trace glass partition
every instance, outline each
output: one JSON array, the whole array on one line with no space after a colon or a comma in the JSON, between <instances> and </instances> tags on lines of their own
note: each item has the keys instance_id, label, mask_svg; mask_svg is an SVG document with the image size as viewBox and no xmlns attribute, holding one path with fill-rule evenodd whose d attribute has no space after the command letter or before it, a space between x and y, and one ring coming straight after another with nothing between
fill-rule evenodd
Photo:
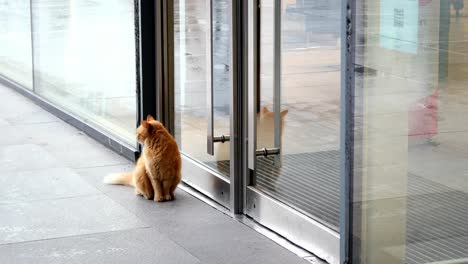
<instances>
[{"instance_id":1,"label":"glass partition","mask_svg":"<svg viewBox=\"0 0 468 264\"><path fill-rule=\"evenodd\" d=\"M31 32L30 0L0 0L0 75L9 79L29 89L33 88L32 65Z\"/></svg>"},{"instance_id":2,"label":"glass partition","mask_svg":"<svg viewBox=\"0 0 468 264\"><path fill-rule=\"evenodd\" d=\"M32 0L34 72L35 91L46 99L90 123L109 131L132 145L136 146L135 136L136 118L136 62L134 8L134 0L66 1Z\"/></svg>"},{"instance_id":3,"label":"glass partition","mask_svg":"<svg viewBox=\"0 0 468 264\"><path fill-rule=\"evenodd\" d=\"M468 111L468 16L462 0L447 1L383 0L357 0L357 7L355 93L355 140L353 238L353 263L468 263L468 121L465 115Z\"/></svg>"}]
</instances>

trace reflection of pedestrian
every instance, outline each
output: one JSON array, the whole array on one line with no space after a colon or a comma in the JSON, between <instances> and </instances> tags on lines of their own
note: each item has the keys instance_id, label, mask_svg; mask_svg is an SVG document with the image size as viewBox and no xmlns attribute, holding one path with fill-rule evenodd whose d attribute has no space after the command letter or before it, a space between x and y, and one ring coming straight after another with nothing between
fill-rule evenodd
<instances>
[{"instance_id":1,"label":"reflection of pedestrian","mask_svg":"<svg viewBox=\"0 0 468 264\"><path fill-rule=\"evenodd\" d=\"M439 144L433 139L438 133L438 120L439 114L438 110L439 98L439 90L437 89L430 95L422 98L416 101L411 105L409 110L408 127L409 129L408 136L413 139L418 138L423 138L427 140L429 144L436 146Z\"/></svg>"},{"instance_id":2,"label":"reflection of pedestrian","mask_svg":"<svg viewBox=\"0 0 468 264\"><path fill-rule=\"evenodd\" d=\"M456 12L456 13L457 18L460 14L460 9L461 11L464 7L464 0L453 0L451 1L454 8Z\"/></svg>"}]
</instances>

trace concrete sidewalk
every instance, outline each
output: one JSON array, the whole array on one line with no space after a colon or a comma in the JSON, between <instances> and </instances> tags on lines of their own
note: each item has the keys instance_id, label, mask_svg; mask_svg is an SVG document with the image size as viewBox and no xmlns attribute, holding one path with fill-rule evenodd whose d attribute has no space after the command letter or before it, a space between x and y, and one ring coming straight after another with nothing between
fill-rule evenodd
<instances>
[{"instance_id":1,"label":"concrete sidewalk","mask_svg":"<svg viewBox=\"0 0 468 264\"><path fill-rule=\"evenodd\" d=\"M110 186L102 184L102 178L108 173L132 169L132 163L114 153L10 89L0 86L0 263L203 263L276 263L287 264L307 262L253 230L178 188L176 202L157 203L135 196L131 188L122 186Z\"/></svg>"}]
</instances>

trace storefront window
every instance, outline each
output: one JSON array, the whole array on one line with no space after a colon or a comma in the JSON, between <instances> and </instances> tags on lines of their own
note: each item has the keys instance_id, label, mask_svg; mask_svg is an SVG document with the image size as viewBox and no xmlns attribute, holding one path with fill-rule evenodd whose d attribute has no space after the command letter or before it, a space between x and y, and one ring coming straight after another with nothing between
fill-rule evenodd
<instances>
[{"instance_id":1,"label":"storefront window","mask_svg":"<svg viewBox=\"0 0 468 264\"><path fill-rule=\"evenodd\" d=\"M35 91L46 99L83 119L87 122L101 127L131 144L135 146L136 108L136 78L134 0L63 1L32 0L34 72Z\"/></svg>"},{"instance_id":2,"label":"storefront window","mask_svg":"<svg viewBox=\"0 0 468 264\"><path fill-rule=\"evenodd\" d=\"M465 115L468 110L468 52L466 39L468 35L468 13L461 0L357 0L356 30L355 117L356 130L355 141L353 233L353 263L439 263L456 260L449 263L466 263L468 256L468 129L468 123Z\"/></svg>"},{"instance_id":3,"label":"storefront window","mask_svg":"<svg viewBox=\"0 0 468 264\"><path fill-rule=\"evenodd\" d=\"M0 76L4 77L21 85L28 89L32 89L32 66L31 43L31 30L30 7L30 0L0 0Z\"/></svg>"}]
</instances>

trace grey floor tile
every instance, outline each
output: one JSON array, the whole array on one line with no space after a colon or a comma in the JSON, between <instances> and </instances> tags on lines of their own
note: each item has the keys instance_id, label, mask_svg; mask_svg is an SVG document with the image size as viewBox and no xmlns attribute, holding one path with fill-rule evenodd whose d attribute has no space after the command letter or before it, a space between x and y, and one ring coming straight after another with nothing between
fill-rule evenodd
<instances>
[{"instance_id":1,"label":"grey floor tile","mask_svg":"<svg viewBox=\"0 0 468 264\"><path fill-rule=\"evenodd\" d=\"M2 127L2 137L0 137L0 145L29 144L39 145L56 157L66 165L73 167L87 167L111 165L123 164L127 164L128 160L108 149L71 126L62 122L52 122L50 123L26 124L20 124L13 126Z\"/></svg>"},{"instance_id":2,"label":"grey floor tile","mask_svg":"<svg viewBox=\"0 0 468 264\"><path fill-rule=\"evenodd\" d=\"M5 119L3 118L0 118L0 127L10 126L12 124L10 123Z\"/></svg>"},{"instance_id":3,"label":"grey floor tile","mask_svg":"<svg viewBox=\"0 0 468 264\"><path fill-rule=\"evenodd\" d=\"M285 264L300 263L304 264L309 263L294 254L286 250L277 244L246 226L238 222L227 216L225 221L208 223L197 222L193 225L189 224L181 225L176 228L157 228L162 232L202 261L208 263L258 263Z\"/></svg>"},{"instance_id":4,"label":"grey floor tile","mask_svg":"<svg viewBox=\"0 0 468 264\"><path fill-rule=\"evenodd\" d=\"M112 199L120 204L149 224L156 226L168 226L176 227L179 225L184 225L188 222L193 221L189 224L195 225L198 221L205 222L222 221L230 217L225 217L222 213L187 193L178 188L176 191L176 200L171 202L157 203L153 201L149 201L140 196L135 195L132 187L117 185L107 185L102 182L103 177L108 174L123 171L131 171L134 165L124 165L122 166L107 166L92 168L86 168L76 169L77 173L96 188L103 192Z\"/></svg>"},{"instance_id":5,"label":"grey floor tile","mask_svg":"<svg viewBox=\"0 0 468 264\"><path fill-rule=\"evenodd\" d=\"M113 185L103 184L103 178L107 175L111 173L127 172L131 172L133 170L134 166L132 162L128 161L127 164L120 165L104 166L85 168L78 168L74 170L85 180L96 188L105 193L115 191L116 189L120 189L128 191L132 189L125 186L120 186Z\"/></svg>"},{"instance_id":6,"label":"grey floor tile","mask_svg":"<svg viewBox=\"0 0 468 264\"><path fill-rule=\"evenodd\" d=\"M300 258L248 227L234 220L229 216L203 203L180 189L176 192L177 200L172 202L162 203L155 203L136 196L127 187L113 186L115 190L107 192L107 195L135 214L147 223L160 231L185 248L198 258L205 263L307 263Z\"/></svg>"},{"instance_id":7,"label":"grey floor tile","mask_svg":"<svg viewBox=\"0 0 468 264\"><path fill-rule=\"evenodd\" d=\"M208 225L225 221L231 218L219 211L200 201L189 194L179 189L176 190L176 200L169 202L159 203L145 199L140 196L134 195L133 191L130 187L122 186L111 186L115 189L106 193L108 196L136 215L144 221L152 226L163 226L168 229L178 229L188 225L198 229L198 225Z\"/></svg>"},{"instance_id":8,"label":"grey floor tile","mask_svg":"<svg viewBox=\"0 0 468 264\"><path fill-rule=\"evenodd\" d=\"M38 112L28 113L20 113L6 117L5 118L6 120L12 124L29 124L48 123L59 122L59 119L53 115L47 112L43 111L36 111Z\"/></svg>"},{"instance_id":9,"label":"grey floor tile","mask_svg":"<svg viewBox=\"0 0 468 264\"><path fill-rule=\"evenodd\" d=\"M35 104L25 97L15 92L8 92L8 94L0 96L0 117L5 118L5 117L10 118L22 114L33 114L44 110ZM7 88L1 88L7 90Z\"/></svg>"},{"instance_id":10,"label":"grey floor tile","mask_svg":"<svg viewBox=\"0 0 468 264\"><path fill-rule=\"evenodd\" d=\"M51 168L46 169L27 171L16 171L4 172L0 178L0 204L39 200L72 197L90 195L100 194L101 192L89 184L71 169L67 168Z\"/></svg>"},{"instance_id":11,"label":"grey floor tile","mask_svg":"<svg viewBox=\"0 0 468 264\"><path fill-rule=\"evenodd\" d=\"M5 119L14 124L29 124L47 122L58 122L60 119L56 117L52 114L44 110L40 107L28 99L19 95L11 97L10 96L0 99L1 106L0 107L0 117Z\"/></svg>"},{"instance_id":12,"label":"grey floor tile","mask_svg":"<svg viewBox=\"0 0 468 264\"><path fill-rule=\"evenodd\" d=\"M40 146L32 144L23 144L25 145L20 145L4 146L0 147L0 171L18 171L25 170L43 169L57 167L60 165L57 159L50 154L43 148Z\"/></svg>"},{"instance_id":13,"label":"grey floor tile","mask_svg":"<svg viewBox=\"0 0 468 264\"><path fill-rule=\"evenodd\" d=\"M29 124L47 122L57 122L60 120L50 113L42 109L42 108L35 104L27 98L13 92L13 94L9 94L0 96L0 117L8 121L13 124Z\"/></svg>"},{"instance_id":14,"label":"grey floor tile","mask_svg":"<svg viewBox=\"0 0 468 264\"><path fill-rule=\"evenodd\" d=\"M49 144L43 147L58 159L69 167L74 168L92 167L116 165L128 164L128 160L93 140L87 137L83 140L77 136L75 138L63 141L59 144Z\"/></svg>"},{"instance_id":15,"label":"grey floor tile","mask_svg":"<svg viewBox=\"0 0 468 264\"><path fill-rule=\"evenodd\" d=\"M4 98L9 98L11 96L19 96L18 93L17 93L13 90L4 86L3 84L0 84L0 95ZM4 101L3 99L2 101Z\"/></svg>"},{"instance_id":16,"label":"grey floor tile","mask_svg":"<svg viewBox=\"0 0 468 264\"><path fill-rule=\"evenodd\" d=\"M102 176L108 173L124 170L129 167L110 166L106 167L80 169L76 171L82 176L94 183L96 187L103 191L111 198L136 215L144 221L166 235L191 252L205 263L306 263L305 261L253 230L201 201L180 189L176 191L177 200L171 202L159 203L148 201L141 197L134 195L132 188L126 186L106 185L102 184Z\"/></svg>"},{"instance_id":17,"label":"grey floor tile","mask_svg":"<svg viewBox=\"0 0 468 264\"><path fill-rule=\"evenodd\" d=\"M0 205L0 244L4 244L61 237L89 234L103 232L129 229L148 226L134 215L104 195L97 195L95 196L38 201L34 202L10 204Z\"/></svg>"},{"instance_id":18,"label":"grey floor tile","mask_svg":"<svg viewBox=\"0 0 468 264\"><path fill-rule=\"evenodd\" d=\"M34 144L43 146L51 144L57 144L73 137L78 134L77 130L61 122L29 124L21 122L17 122L10 126L2 128L0 140L0 145L29 144Z\"/></svg>"},{"instance_id":19,"label":"grey floor tile","mask_svg":"<svg viewBox=\"0 0 468 264\"><path fill-rule=\"evenodd\" d=\"M145 228L143 229L137 229L74 237L7 245L0 246L0 255L4 263L27 264L33 263L40 264L71 263L128 264L132 263L145 264L159 263L172 264L186 264L199 263L198 259L166 237L154 229Z\"/></svg>"}]
</instances>

